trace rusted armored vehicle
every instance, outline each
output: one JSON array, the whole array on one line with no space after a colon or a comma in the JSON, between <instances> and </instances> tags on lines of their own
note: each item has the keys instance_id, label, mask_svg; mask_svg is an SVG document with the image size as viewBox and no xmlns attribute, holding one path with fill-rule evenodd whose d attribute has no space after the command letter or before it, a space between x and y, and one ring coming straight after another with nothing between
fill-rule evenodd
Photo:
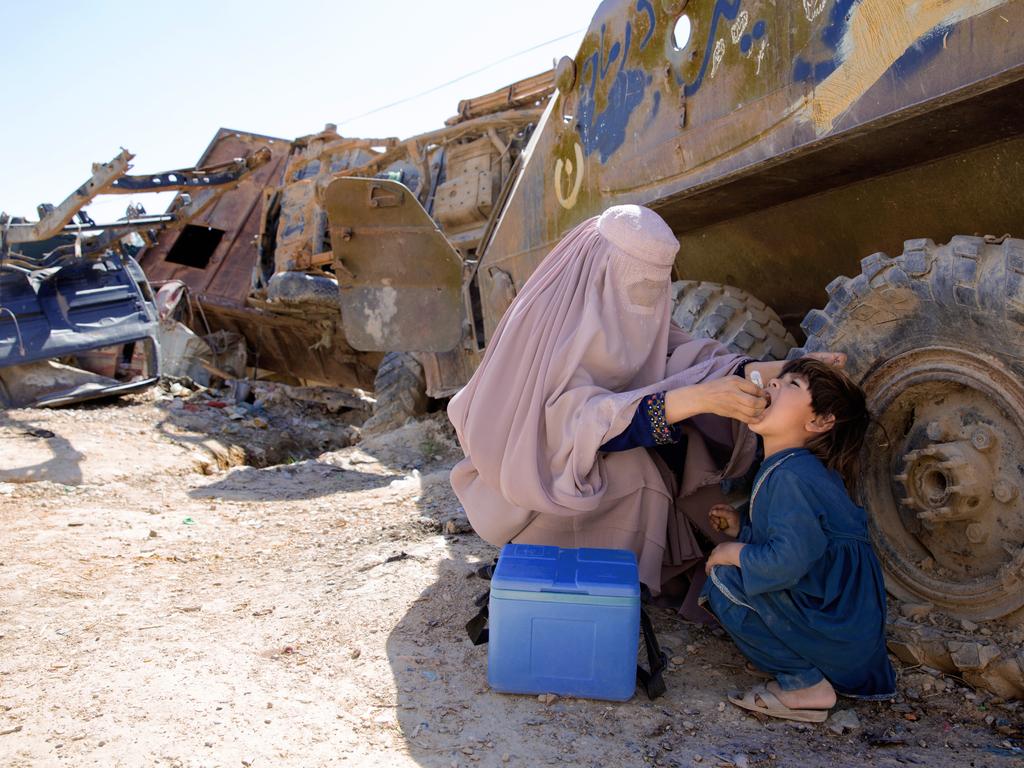
<instances>
[{"instance_id":1,"label":"rusted armored vehicle","mask_svg":"<svg viewBox=\"0 0 1024 768\"><path fill-rule=\"evenodd\" d=\"M641 203L658 211L680 237L676 320L760 356L786 348L788 329L810 349L834 348L849 353L849 370L866 388L878 420L866 446L860 495L871 515L873 535L893 593L965 620L1021 619L1024 611L1024 241L1007 235L1024 231L1024 2L995 0L608 0L600 5L578 52L557 65L556 93L494 206L479 244L469 250L445 239L397 180L334 179L324 190L346 336L355 348L410 354L426 364L430 394L447 394L465 382L511 299L557 240L575 224L615 203ZM960 653L957 670L983 669L992 658L975 644ZM995 654L1013 668L1020 681L1020 660Z\"/></svg>"},{"instance_id":2,"label":"rusted armored vehicle","mask_svg":"<svg viewBox=\"0 0 1024 768\"><path fill-rule=\"evenodd\" d=\"M202 335L225 330L244 335L251 363L260 373L302 382L371 390L379 376L383 354L347 337L342 328L337 273L346 269L333 255L324 192L334 179L360 177L367 205L391 214L412 205L424 215L417 225L446 231L439 244L448 254L456 243L465 253L474 253L504 187L554 88L552 71L511 84L493 93L460 102L458 112L440 129L405 139L343 137L332 124L321 132L289 141L222 128L199 160L201 166L263 147L274 159L184 227L168 228L140 258L146 274L157 286L178 279L190 291L191 328ZM419 245L418 230L381 232L389 258L388 268L401 283L405 270L429 269L438 260L433 254L421 259L411 248ZM423 377L415 360L393 356L384 365L383 378L418 381ZM461 282L461 260L450 259L436 272L423 273L425 284ZM426 405L423 387L404 387L405 396L414 398L402 408L413 411ZM442 346L455 347L461 334L461 321L456 317ZM427 335L414 344L422 350L441 351ZM374 327L366 307L354 309Z\"/></svg>"}]
</instances>

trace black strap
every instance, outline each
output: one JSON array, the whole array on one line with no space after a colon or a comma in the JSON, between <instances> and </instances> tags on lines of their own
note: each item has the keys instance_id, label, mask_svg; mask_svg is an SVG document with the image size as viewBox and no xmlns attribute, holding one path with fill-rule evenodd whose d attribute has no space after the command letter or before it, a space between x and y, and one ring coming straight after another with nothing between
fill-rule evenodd
<instances>
[{"instance_id":1,"label":"black strap","mask_svg":"<svg viewBox=\"0 0 1024 768\"><path fill-rule=\"evenodd\" d=\"M661 650L655 634L651 620L645 609L641 608L640 621L650 671L645 670L641 665L637 664L637 680L651 701L667 692L666 685L663 678L663 674L668 662L667 655Z\"/></svg>"},{"instance_id":2,"label":"black strap","mask_svg":"<svg viewBox=\"0 0 1024 768\"><path fill-rule=\"evenodd\" d=\"M649 615L641 606L640 621L650 672L637 664L637 680L651 701L666 692L666 685L662 676L668 662L667 656L660 648ZM489 616L489 601L490 591L488 590L479 595L473 602L479 607L479 611L466 625L466 632L475 647L489 642L488 620ZM647 592L646 586L642 586L642 591Z\"/></svg>"},{"instance_id":3,"label":"black strap","mask_svg":"<svg viewBox=\"0 0 1024 768\"><path fill-rule=\"evenodd\" d=\"M488 619L489 617L489 603L490 589L477 596L474 602L480 609L478 613L466 624L466 630L469 637L474 646L482 645L489 641Z\"/></svg>"}]
</instances>

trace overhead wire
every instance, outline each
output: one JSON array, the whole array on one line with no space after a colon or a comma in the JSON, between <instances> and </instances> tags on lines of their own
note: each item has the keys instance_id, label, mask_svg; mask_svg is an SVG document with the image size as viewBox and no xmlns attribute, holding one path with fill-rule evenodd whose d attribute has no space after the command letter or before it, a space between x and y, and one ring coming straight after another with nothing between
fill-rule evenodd
<instances>
[{"instance_id":1,"label":"overhead wire","mask_svg":"<svg viewBox=\"0 0 1024 768\"><path fill-rule=\"evenodd\" d=\"M397 101L381 106L339 122L339 126L418 99L490 69L500 64L551 44L574 36L583 32L585 27L571 32L567 33L501 58L470 72L411 96L405 97Z\"/></svg>"}]
</instances>

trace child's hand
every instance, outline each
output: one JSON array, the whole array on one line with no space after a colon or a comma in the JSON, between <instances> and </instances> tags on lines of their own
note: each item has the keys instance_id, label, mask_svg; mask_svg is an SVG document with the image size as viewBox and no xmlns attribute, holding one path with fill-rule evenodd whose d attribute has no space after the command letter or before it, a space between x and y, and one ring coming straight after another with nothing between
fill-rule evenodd
<instances>
[{"instance_id":1,"label":"child's hand","mask_svg":"<svg viewBox=\"0 0 1024 768\"><path fill-rule=\"evenodd\" d=\"M745 544L737 542L727 542L717 545L707 559L705 568L706 574L710 575L712 568L717 565L729 565L740 566L740 554Z\"/></svg>"},{"instance_id":2,"label":"child's hand","mask_svg":"<svg viewBox=\"0 0 1024 768\"><path fill-rule=\"evenodd\" d=\"M709 511L709 518L712 525L715 529L733 538L738 536L740 529L740 520L739 515L733 507L723 504L716 504Z\"/></svg>"}]
</instances>

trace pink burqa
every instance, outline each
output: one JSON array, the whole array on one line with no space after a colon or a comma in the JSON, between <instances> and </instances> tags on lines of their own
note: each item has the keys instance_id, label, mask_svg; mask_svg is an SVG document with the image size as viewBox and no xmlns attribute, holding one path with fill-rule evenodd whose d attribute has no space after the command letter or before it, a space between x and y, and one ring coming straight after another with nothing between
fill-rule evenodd
<instances>
[{"instance_id":1,"label":"pink burqa","mask_svg":"<svg viewBox=\"0 0 1024 768\"><path fill-rule=\"evenodd\" d=\"M670 278L678 241L658 214L638 206L617 206L573 229L538 266L499 324L477 371L450 403L448 413L466 457L452 469L451 483L478 535L496 546L511 541L573 547L587 546L631 549L638 558L641 579L657 595L663 579L690 568L703 557L690 524L697 523L716 541L722 538L706 524L707 508L721 499L719 480L743 475L753 460L755 441L745 424L707 415L683 423L689 441L681 481L645 447L609 453L599 447L628 427L643 396L732 374L743 359L713 340L691 338L670 321ZM716 466L703 438L707 435L733 449L727 466Z\"/></svg>"}]
</instances>

